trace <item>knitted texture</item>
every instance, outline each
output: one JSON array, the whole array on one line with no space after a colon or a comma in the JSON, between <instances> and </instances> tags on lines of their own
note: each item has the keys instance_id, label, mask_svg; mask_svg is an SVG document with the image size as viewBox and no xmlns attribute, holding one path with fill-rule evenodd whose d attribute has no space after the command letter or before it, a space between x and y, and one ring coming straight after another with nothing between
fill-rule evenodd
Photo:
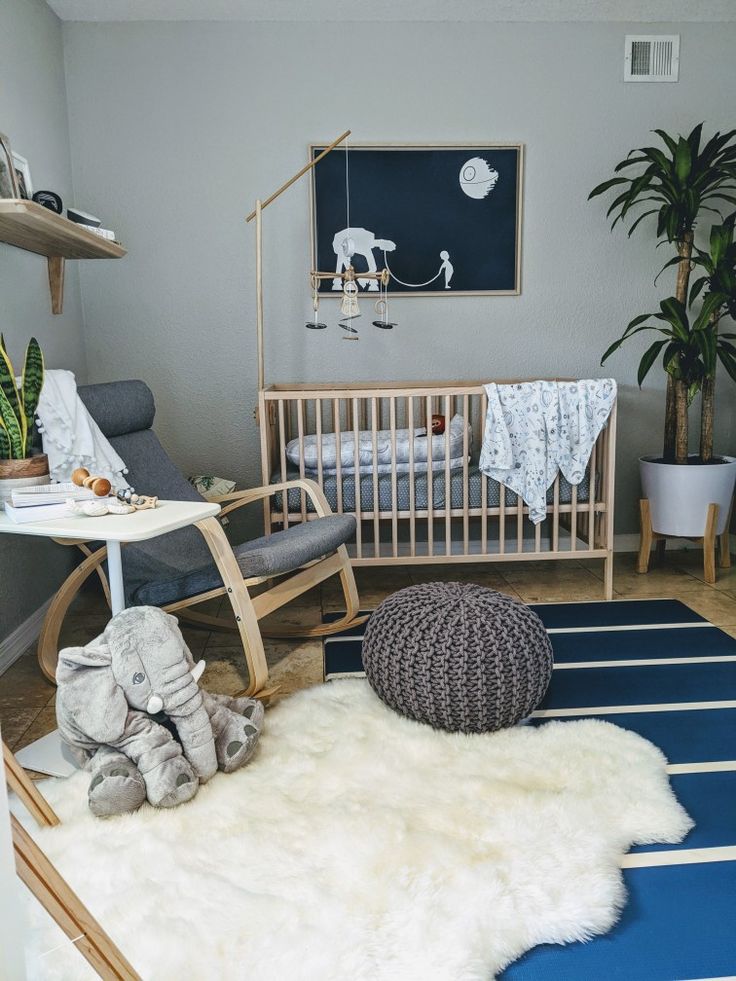
<instances>
[{"instance_id":1,"label":"knitted texture","mask_svg":"<svg viewBox=\"0 0 736 981\"><path fill-rule=\"evenodd\" d=\"M485 732L515 725L538 707L549 685L553 662L552 646L540 618L528 607L503 594L473 583L434 582L411 586L394 593L379 605L366 625L362 656L368 682L384 703L402 715L448 731Z\"/></svg>"}]
</instances>

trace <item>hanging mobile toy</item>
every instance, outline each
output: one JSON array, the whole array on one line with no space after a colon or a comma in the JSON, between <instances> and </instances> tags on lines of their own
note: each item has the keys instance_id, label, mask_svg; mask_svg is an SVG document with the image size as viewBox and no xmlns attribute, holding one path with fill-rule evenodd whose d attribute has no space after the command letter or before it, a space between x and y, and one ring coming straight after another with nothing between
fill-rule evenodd
<instances>
[{"instance_id":1,"label":"hanging mobile toy","mask_svg":"<svg viewBox=\"0 0 736 981\"><path fill-rule=\"evenodd\" d=\"M381 278L380 283L381 295L375 304L375 311L378 315L379 319L372 321L373 325L381 329L390 330L394 328L398 324L389 320L388 285L388 273L384 268L384 274Z\"/></svg>"},{"instance_id":2,"label":"hanging mobile toy","mask_svg":"<svg viewBox=\"0 0 736 981\"><path fill-rule=\"evenodd\" d=\"M377 271L373 262L369 271L356 272L352 262L356 246L350 219L350 193L348 144L346 140L345 147L345 196L346 204L345 227L339 247L341 251L335 271L328 272L311 269L310 278L314 319L306 323L304 327L314 330L326 329L328 325L318 320L320 283L324 280L331 280L335 291L342 287L339 326L343 332L343 340L359 341L359 330L349 322L361 316L358 299L361 285L376 282L381 290L381 298L376 305L376 313L381 319L372 322L382 329L391 329L398 325L388 320L388 286L390 275L388 268ZM333 249L337 252L336 237L333 241ZM317 237L315 220L315 242Z\"/></svg>"},{"instance_id":3,"label":"hanging mobile toy","mask_svg":"<svg viewBox=\"0 0 736 981\"><path fill-rule=\"evenodd\" d=\"M322 330L327 328L327 324L318 321L317 315L319 310L319 279L312 274L310 278L312 289L313 321L305 323L305 328L312 330Z\"/></svg>"},{"instance_id":4,"label":"hanging mobile toy","mask_svg":"<svg viewBox=\"0 0 736 981\"><path fill-rule=\"evenodd\" d=\"M347 333L353 335L358 335L358 330L349 323L350 320L359 318L361 316L357 297L359 288L357 283L354 278L345 278L343 288L343 295L341 305L341 311L342 317L339 322L339 326ZM352 272L351 265L346 272ZM357 339L357 337L351 337L343 339Z\"/></svg>"}]
</instances>

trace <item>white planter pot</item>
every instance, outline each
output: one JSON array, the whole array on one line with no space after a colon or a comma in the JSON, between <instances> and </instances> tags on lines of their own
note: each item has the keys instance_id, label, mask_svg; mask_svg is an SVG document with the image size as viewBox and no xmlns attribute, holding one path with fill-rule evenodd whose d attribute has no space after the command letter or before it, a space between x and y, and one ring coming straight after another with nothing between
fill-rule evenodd
<instances>
[{"instance_id":1,"label":"white planter pot","mask_svg":"<svg viewBox=\"0 0 736 981\"><path fill-rule=\"evenodd\" d=\"M736 458L723 456L720 464L697 464L679 465L656 462L656 457L640 457L640 472L643 496L649 500L652 525L654 531L664 535L691 537L702 537L705 531L708 505L712 503L718 504L719 512L716 532L720 535L726 528L736 481Z\"/></svg>"}]
</instances>

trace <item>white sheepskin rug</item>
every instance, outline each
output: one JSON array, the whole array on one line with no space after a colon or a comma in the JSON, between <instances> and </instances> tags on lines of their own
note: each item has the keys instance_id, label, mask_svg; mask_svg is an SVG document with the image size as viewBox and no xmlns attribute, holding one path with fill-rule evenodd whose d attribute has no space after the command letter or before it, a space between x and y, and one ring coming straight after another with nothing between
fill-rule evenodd
<instances>
[{"instance_id":1,"label":"white sheepskin rug","mask_svg":"<svg viewBox=\"0 0 736 981\"><path fill-rule=\"evenodd\" d=\"M236 775L217 775L191 802L171 812L145 807L134 815L102 821L87 812L87 774L41 785L64 824L33 834L146 981L242 981L487 981L535 944L586 939L610 929L627 899L618 861L632 843L678 842L692 824L670 789L662 752L635 734L598 720L556 722L476 736L443 733L399 717L382 704L363 680L344 680L302 691L269 709L258 755ZM79 954L67 946L39 959L39 955L64 940L55 926L34 903L30 977L77 980L89 976Z\"/></svg>"}]
</instances>

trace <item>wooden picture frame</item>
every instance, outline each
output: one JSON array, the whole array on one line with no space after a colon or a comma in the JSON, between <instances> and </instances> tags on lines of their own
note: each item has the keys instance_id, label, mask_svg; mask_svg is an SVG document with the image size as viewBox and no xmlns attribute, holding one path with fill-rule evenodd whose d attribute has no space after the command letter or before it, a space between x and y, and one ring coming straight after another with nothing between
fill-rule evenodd
<instances>
[{"instance_id":1,"label":"wooden picture frame","mask_svg":"<svg viewBox=\"0 0 736 981\"><path fill-rule=\"evenodd\" d=\"M20 195L14 161L9 139L6 135L0 133L0 198L7 199L18 199Z\"/></svg>"},{"instance_id":2,"label":"wooden picture frame","mask_svg":"<svg viewBox=\"0 0 736 981\"><path fill-rule=\"evenodd\" d=\"M390 275L388 290L392 298L405 296L514 295L521 294L521 245L523 202L524 147L522 143L357 143L339 147L312 169L310 184L310 229L312 268L324 272L345 269L345 250L353 252L352 261L362 292L378 292L378 284L360 280L360 272L386 267ZM320 297L341 296L341 285L328 277L320 283ZM327 143L309 144L309 161L314 160ZM355 234L346 237L347 221Z\"/></svg>"},{"instance_id":3,"label":"wooden picture frame","mask_svg":"<svg viewBox=\"0 0 736 981\"><path fill-rule=\"evenodd\" d=\"M18 197L27 200L32 200L33 192L33 187L28 159L13 151L11 155L15 172L18 192Z\"/></svg>"}]
</instances>

